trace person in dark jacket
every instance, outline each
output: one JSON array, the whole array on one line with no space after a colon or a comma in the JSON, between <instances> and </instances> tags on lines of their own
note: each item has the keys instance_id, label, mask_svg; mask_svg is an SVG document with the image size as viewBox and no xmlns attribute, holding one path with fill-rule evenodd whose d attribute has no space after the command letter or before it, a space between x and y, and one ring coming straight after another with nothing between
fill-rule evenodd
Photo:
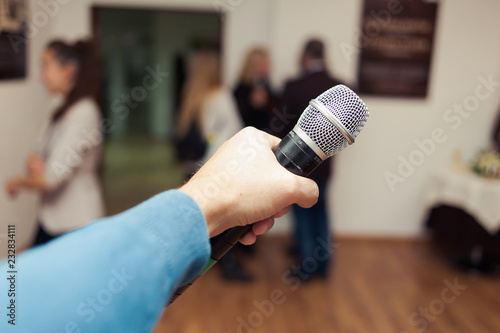
<instances>
[{"instance_id":1,"label":"person in dark jacket","mask_svg":"<svg viewBox=\"0 0 500 333\"><path fill-rule=\"evenodd\" d=\"M330 259L328 255L321 256L315 255L319 248L323 249L330 246L330 233L328 224L327 207L328 203L326 190L328 181L332 171L332 157L322 163L309 177L318 183L320 194L317 204L307 210L295 205L292 209L295 216L295 227L296 249L301 265L307 257L317 259L316 269L311 272L311 267L307 267L307 272L300 266L294 266L292 274L305 281L315 276L327 276ZM330 75L326 67L324 44L319 40L314 39L307 42L301 57L300 62L302 72L299 78L287 82L283 93L280 110L287 117L281 117L283 124L273 124L274 130L279 132L279 136L284 137L294 126L311 99L315 98L325 91L334 86L341 83ZM329 253L322 249L321 254ZM320 257L319 261L316 257Z\"/></svg>"},{"instance_id":2,"label":"person in dark jacket","mask_svg":"<svg viewBox=\"0 0 500 333\"><path fill-rule=\"evenodd\" d=\"M269 83L270 62L268 52L262 48L254 48L248 52L244 61L242 67L238 82L234 90L234 96L236 100L239 111L245 126L252 126L261 130L267 130L269 127L269 122L273 110L277 105L276 100Z\"/></svg>"},{"instance_id":3,"label":"person in dark jacket","mask_svg":"<svg viewBox=\"0 0 500 333\"><path fill-rule=\"evenodd\" d=\"M238 81L233 92L241 118L245 126L251 126L269 132L269 123L273 108L277 106L276 99L270 87L269 81L270 63L268 52L264 48L256 47L248 52L243 62ZM255 251L254 245L247 247L243 247L238 244L220 260L220 264L223 278L227 280L250 282L254 279L253 275L246 271L244 268L242 257L244 251L252 255Z\"/></svg>"}]
</instances>

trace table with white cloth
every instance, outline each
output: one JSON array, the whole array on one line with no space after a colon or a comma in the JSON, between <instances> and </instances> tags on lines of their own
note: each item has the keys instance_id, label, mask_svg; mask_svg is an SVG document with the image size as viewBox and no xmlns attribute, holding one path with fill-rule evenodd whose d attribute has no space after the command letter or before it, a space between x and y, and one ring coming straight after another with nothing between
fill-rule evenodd
<instances>
[{"instance_id":1,"label":"table with white cloth","mask_svg":"<svg viewBox=\"0 0 500 333\"><path fill-rule=\"evenodd\" d=\"M445 254L450 260L463 266L468 266L488 270L493 267L498 268L500 261L500 180L482 177L465 168L447 168L438 171L432 175L424 195L424 202L428 210L426 225L431 232L435 243Z\"/></svg>"}]
</instances>

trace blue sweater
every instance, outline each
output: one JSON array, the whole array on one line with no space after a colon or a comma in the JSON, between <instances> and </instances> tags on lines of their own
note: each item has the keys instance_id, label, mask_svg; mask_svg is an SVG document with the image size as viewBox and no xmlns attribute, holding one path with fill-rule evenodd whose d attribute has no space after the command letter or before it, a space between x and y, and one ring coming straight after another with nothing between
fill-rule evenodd
<instances>
[{"instance_id":1,"label":"blue sweater","mask_svg":"<svg viewBox=\"0 0 500 333\"><path fill-rule=\"evenodd\" d=\"M98 220L87 226L67 234L49 243L25 252L16 258L15 291L15 326L9 323L10 304L12 297L8 297L8 290L12 288L6 260L0 264L1 279L0 286L0 332L13 332L75 333L80 332L150 332L154 327L170 297L177 287L196 277L206 264L210 253L210 245L205 219L195 202L188 196L178 190L172 190L160 194L120 214Z\"/></svg>"}]
</instances>

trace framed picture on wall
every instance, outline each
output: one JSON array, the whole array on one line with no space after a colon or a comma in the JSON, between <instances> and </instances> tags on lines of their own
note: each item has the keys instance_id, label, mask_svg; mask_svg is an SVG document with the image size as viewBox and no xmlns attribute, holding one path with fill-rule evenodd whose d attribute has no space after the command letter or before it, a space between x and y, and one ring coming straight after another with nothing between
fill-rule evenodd
<instances>
[{"instance_id":1,"label":"framed picture on wall","mask_svg":"<svg viewBox=\"0 0 500 333\"><path fill-rule=\"evenodd\" d=\"M26 51L27 47L26 28L26 12L27 14L26 0L0 0L0 80L21 79L26 77Z\"/></svg>"},{"instance_id":2,"label":"framed picture on wall","mask_svg":"<svg viewBox=\"0 0 500 333\"><path fill-rule=\"evenodd\" d=\"M360 93L373 95L422 98L426 98L431 72L431 63L435 32L437 25L437 16L438 4L420 0L365 0L362 21L360 41L360 58L358 72L358 87Z\"/></svg>"}]
</instances>

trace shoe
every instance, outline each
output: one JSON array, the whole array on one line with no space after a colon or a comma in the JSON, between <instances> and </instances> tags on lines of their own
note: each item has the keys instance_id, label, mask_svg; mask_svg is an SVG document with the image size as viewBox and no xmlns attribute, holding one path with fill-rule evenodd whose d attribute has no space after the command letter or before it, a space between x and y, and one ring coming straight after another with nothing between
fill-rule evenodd
<instances>
[{"instance_id":1,"label":"shoe","mask_svg":"<svg viewBox=\"0 0 500 333\"><path fill-rule=\"evenodd\" d=\"M312 277L312 275L308 273L302 271L300 266L293 266L289 269L290 273L289 275L288 273L288 277L297 279L301 281L302 282L307 282L311 281Z\"/></svg>"},{"instance_id":2,"label":"shoe","mask_svg":"<svg viewBox=\"0 0 500 333\"><path fill-rule=\"evenodd\" d=\"M328 278L328 271L326 270L318 270L314 272L310 273L305 272L300 266L296 265L293 265L289 270L290 272L289 277L298 279L303 282L308 282L314 279L318 279L325 280Z\"/></svg>"},{"instance_id":3,"label":"shoe","mask_svg":"<svg viewBox=\"0 0 500 333\"><path fill-rule=\"evenodd\" d=\"M234 253L229 252L224 256L222 258L219 262L221 266L222 270L222 275L223 279L230 281L249 282L253 282L254 279L253 276L243 270L235 256Z\"/></svg>"},{"instance_id":4,"label":"shoe","mask_svg":"<svg viewBox=\"0 0 500 333\"><path fill-rule=\"evenodd\" d=\"M235 269L234 268L232 269L224 269L223 272L222 276L224 280L242 282L249 283L254 281L254 277L250 274L245 272L239 268Z\"/></svg>"}]
</instances>

